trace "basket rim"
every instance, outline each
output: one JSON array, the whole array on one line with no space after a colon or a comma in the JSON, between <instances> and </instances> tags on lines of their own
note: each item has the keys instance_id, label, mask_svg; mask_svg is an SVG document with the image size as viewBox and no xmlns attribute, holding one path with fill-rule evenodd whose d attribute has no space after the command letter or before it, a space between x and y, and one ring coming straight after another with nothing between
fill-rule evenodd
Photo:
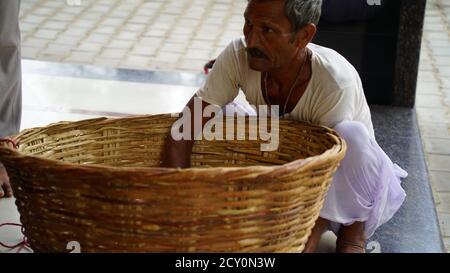
<instances>
[{"instance_id":1,"label":"basket rim","mask_svg":"<svg viewBox=\"0 0 450 273\"><path fill-rule=\"evenodd\" d=\"M236 171L245 172L267 176L274 176L289 170L294 169L300 170L307 167L311 164L320 164L326 161L333 160L342 160L347 149L346 141L334 130L328 127L304 121L288 120L288 121L302 124L302 125L319 129L325 129L327 136L333 138L336 143L330 148L318 155L308 157L303 159L299 159L280 165L270 165L272 166L257 165L238 167L214 167L202 168L198 167L182 168L150 167L128 167L101 165L82 165L74 163L69 163L37 156L23 154L18 150L0 144L0 157L7 157L19 159L29 159L42 163L42 165L58 167L63 167L68 170L112 171L116 173L123 173L162 174L183 174L187 175L192 174L205 174L213 172L225 174L232 173ZM50 124L46 126L25 129L18 134L10 138L16 140L27 133L36 132L41 133L53 129L58 126L70 125L74 125L78 123L95 122L107 123L108 122L150 117L170 117L173 113L168 114L150 115L137 115L120 118L110 118L102 117L70 122L72 121L63 121Z\"/></svg>"}]
</instances>

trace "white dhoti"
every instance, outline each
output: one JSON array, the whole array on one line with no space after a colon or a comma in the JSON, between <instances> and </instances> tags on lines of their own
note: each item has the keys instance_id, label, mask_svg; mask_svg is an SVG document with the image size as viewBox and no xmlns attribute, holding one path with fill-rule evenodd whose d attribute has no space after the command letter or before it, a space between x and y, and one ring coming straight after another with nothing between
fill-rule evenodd
<instances>
[{"instance_id":1,"label":"white dhoti","mask_svg":"<svg viewBox=\"0 0 450 273\"><path fill-rule=\"evenodd\" d=\"M21 94L21 66L20 43L19 16L19 12L20 0L1 0L0 3L0 137L6 137L17 133L20 129L22 99Z\"/></svg>"},{"instance_id":2,"label":"white dhoti","mask_svg":"<svg viewBox=\"0 0 450 273\"><path fill-rule=\"evenodd\" d=\"M347 143L347 153L336 173L325 200L320 216L332 222L331 228L333 232L337 233L341 224L348 225L358 222L365 222L365 239L370 238L378 227L390 220L402 205L406 196L405 192L401 186L401 178L407 177L407 173L391 161L375 140L370 137L366 127L360 122L346 121L339 124L334 128Z\"/></svg>"}]
</instances>

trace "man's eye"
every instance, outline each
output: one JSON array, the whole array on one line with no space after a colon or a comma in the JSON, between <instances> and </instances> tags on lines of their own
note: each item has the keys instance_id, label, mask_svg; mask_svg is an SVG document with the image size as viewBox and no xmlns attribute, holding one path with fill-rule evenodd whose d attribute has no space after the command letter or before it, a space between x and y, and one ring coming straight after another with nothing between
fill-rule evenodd
<instances>
[{"instance_id":1,"label":"man's eye","mask_svg":"<svg viewBox=\"0 0 450 273\"><path fill-rule=\"evenodd\" d=\"M272 29L269 27L263 27L263 31L266 33L273 33L274 32L273 29Z\"/></svg>"}]
</instances>

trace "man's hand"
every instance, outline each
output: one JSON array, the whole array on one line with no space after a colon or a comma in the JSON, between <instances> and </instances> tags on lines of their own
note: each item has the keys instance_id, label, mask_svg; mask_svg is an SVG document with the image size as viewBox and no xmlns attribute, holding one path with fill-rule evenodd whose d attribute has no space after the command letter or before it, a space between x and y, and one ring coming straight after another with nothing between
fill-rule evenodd
<instances>
[{"instance_id":1,"label":"man's hand","mask_svg":"<svg viewBox=\"0 0 450 273\"><path fill-rule=\"evenodd\" d=\"M161 167L170 168L189 168L191 165L190 158L191 152L192 154L193 141L174 141L169 134L166 140L163 153L162 154L162 162Z\"/></svg>"},{"instance_id":2,"label":"man's hand","mask_svg":"<svg viewBox=\"0 0 450 273\"><path fill-rule=\"evenodd\" d=\"M10 184L8 175L4 166L0 162L0 198L7 197L11 197L13 196L13 192Z\"/></svg>"},{"instance_id":3,"label":"man's hand","mask_svg":"<svg viewBox=\"0 0 450 273\"><path fill-rule=\"evenodd\" d=\"M167 136L161 158L162 163L160 167L173 168L189 168L191 165L190 158L192 150L194 143L194 136L201 133L201 131L197 132L194 131L194 128L191 128L191 140L186 140L174 141L170 133ZM190 109L191 117L182 117L191 119L191 126L194 127L193 125L195 121L194 119L194 115L202 115L202 113L194 113L195 108L194 105L195 95L188 103L186 106ZM210 118L206 118L202 117L202 124L200 128L201 130ZM202 104L202 112L209 104L203 101Z\"/></svg>"}]
</instances>

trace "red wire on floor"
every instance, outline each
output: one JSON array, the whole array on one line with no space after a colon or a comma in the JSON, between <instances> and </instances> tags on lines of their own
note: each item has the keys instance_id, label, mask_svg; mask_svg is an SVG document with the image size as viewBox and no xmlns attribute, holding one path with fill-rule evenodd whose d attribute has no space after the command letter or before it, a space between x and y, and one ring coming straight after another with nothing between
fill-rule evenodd
<instances>
[{"instance_id":1,"label":"red wire on floor","mask_svg":"<svg viewBox=\"0 0 450 273\"><path fill-rule=\"evenodd\" d=\"M7 138L0 138L0 142L4 142L8 143L12 145L14 149L18 149L18 144L17 146L16 142L11 139Z\"/></svg>"},{"instance_id":2,"label":"red wire on floor","mask_svg":"<svg viewBox=\"0 0 450 273\"><path fill-rule=\"evenodd\" d=\"M25 234L21 242L15 245L11 246L0 242L0 246L5 247L3 248L13 249L18 248L17 253L18 253L25 248L30 248L31 250L31 247ZM14 149L18 149L18 146L14 140L7 138L0 138L0 142L4 142L8 143L12 145ZM4 224L0 224L0 228L6 226L12 226L21 227L22 234L24 234L24 229L23 225L14 223L2 223Z\"/></svg>"},{"instance_id":3,"label":"red wire on floor","mask_svg":"<svg viewBox=\"0 0 450 273\"><path fill-rule=\"evenodd\" d=\"M31 250L31 247L25 234L21 242L15 245L7 245L1 242L0 243L1 246L5 248L12 249L18 248L19 249L15 252L18 253L25 248L30 248ZM14 226L21 227L22 234L24 234L24 229L23 225L14 223L2 223L4 224L0 224L0 228L4 226Z\"/></svg>"}]
</instances>

